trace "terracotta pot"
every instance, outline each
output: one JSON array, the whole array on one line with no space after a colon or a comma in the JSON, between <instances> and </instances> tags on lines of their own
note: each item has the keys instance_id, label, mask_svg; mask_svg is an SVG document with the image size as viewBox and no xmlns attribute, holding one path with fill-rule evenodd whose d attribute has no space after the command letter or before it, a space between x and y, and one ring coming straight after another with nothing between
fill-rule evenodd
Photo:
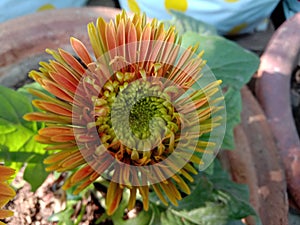
<instances>
[{"instance_id":1,"label":"terracotta pot","mask_svg":"<svg viewBox=\"0 0 300 225\"><path fill-rule=\"evenodd\" d=\"M43 11L8 21L0 24L0 81L3 85L10 86L27 76L27 73L30 69L35 68L39 61L44 60L49 58L49 55L44 52L45 48L51 48L56 49L60 47L71 51L71 48L69 42L70 37L73 36L79 39L89 47L89 39L87 33L87 24L90 22L96 22L96 19L100 16L107 20L114 18L116 14L120 13L120 10L112 8L100 7L84 7L82 8L72 8L56 10Z\"/></svg>"},{"instance_id":2,"label":"terracotta pot","mask_svg":"<svg viewBox=\"0 0 300 225\"><path fill-rule=\"evenodd\" d=\"M300 51L300 12L294 16L294 17L282 24L274 34L261 58L261 63L258 72L255 87L255 93L266 115L272 131L275 137L279 150L281 156L284 162L289 193L292 199L300 210L300 143L291 110L290 93L290 89L291 75L297 64Z\"/></svg>"},{"instance_id":3,"label":"terracotta pot","mask_svg":"<svg viewBox=\"0 0 300 225\"><path fill-rule=\"evenodd\" d=\"M221 159L231 173L233 180L239 183L247 184L250 191L250 202L259 215L263 224L270 225L288 225L288 202L287 197L285 175L282 162L272 133L270 129L265 115L259 104L247 87L243 87L242 92L243 109L241 116L242 121L240 125L235 128L234 132L236 149L232 151L223 151ZM255 224L252 218L246 218L247 224Z\"/></svg>"}]
</instances>

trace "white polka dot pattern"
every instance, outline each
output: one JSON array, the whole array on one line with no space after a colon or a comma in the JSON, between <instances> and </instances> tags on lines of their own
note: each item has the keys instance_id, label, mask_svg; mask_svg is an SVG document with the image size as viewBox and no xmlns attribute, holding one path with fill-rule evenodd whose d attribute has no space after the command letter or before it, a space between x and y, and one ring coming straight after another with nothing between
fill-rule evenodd
<instances>
[{"instance_id":1,"label":"white polka dot pattern","mask_svg":"<svg viewBox=\"0 0 300 225\"><path fill-rule=\"evenodd\" d=\"M153 18L157 18L162 20L171 19L170 10L174 10L182 12L189 16L212 25L216 27L220 34L232 34L253 32L261 23L265 23L266 18L268 18L280 0L261 0L257 1L249 0L181 0L137 0L119 0L121 7L127 10L136 12L136 9L142 12L146 12L148 17Z\"/></svg>"}]
</instances>

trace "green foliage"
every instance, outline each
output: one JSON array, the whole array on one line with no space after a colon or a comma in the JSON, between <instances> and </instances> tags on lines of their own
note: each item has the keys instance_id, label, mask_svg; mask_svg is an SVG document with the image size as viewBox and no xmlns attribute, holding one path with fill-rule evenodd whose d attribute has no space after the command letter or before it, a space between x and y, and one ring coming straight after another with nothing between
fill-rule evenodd
<instances>
[{"instance_id":1,"label":"green foliage","mask_svg":"<svg viewBox=\"0 0 300 225\"><path fill-rule=\"evenodd\" d=\"M38 143L34 140L34 136L36 135L38 130L41 125L35 122L30 122L26 121L21 117L26 113L35 111L34 110L27 96L18 92L2 86L0 86L0 100L1 104L0 111L0 160L5 162L5 164L19 171L26 162L27 164L24 173L24 179L30 183L33 191L34 191L41 185L48 174L45 171L43 160L47 155L46 151L44 149L45 145Z\"/></svg>"},{"instance_id":2,"label":"green foliage","mask_svg":"<svg viewBox=\"0 0 300 225\"><path fill-rule=\"evenodd\" d=\"M171 207L179 213L173 213L176 215L180 215L187 220L196 224L214 225L215 224L225 224L234 219L241 219L249 215L255 215L256 213L249 204L249 193L246 185L237 184L231 181L229 176L221 167L217 160L213 165L213 172L211 175L204 172L195 177L196 185L191 195L180 201L178 207Z\"/></svg>"},{"instance_id":3,"label":"green foliage","mask_svg":"<svg viewBox=\"0 0 300 225\"><path fill-rule=\"evenodd\" d=\"M233 130L235 126L239 124L241 120L240 115L240 114L242 110L242 102L241 95L239 90L236 90L230 86L224 95L225 99L226 111L226 130L224 139L222 145L223 149L234 149L234 137Z\"/></svg>"},{"instance_id":4,"label":"green foliage","mask_svg":"<svg viewBox=\"0 0 300 225\"><path fill-rule=\"evenodd\" d=\"M66 209L60 212L54 214L49 217L48 220L51 222L58 222L58 225L73 225L73 222L71 218L74 212L75 211L73 207L67 207Z\"/></svg>"},{"instance_id":5,"label":"green foliage","mask_svg":"<svg viewBox=\"0 0 300 225\"><path fill-rule=\"evenodd\" d=\"M213 174L206 176L211 183L213 185L217 200L222 202L227 205L228 211L228 218L233 219L240 219L245 217L249 215L254 215L256 214L252 207L249 204L249 193L247 185L239 184L232 182L227 172L223 170L219 162L216 160L214 164L213 163L214 170Z\"/></svg>"},{"instance_id":6,"label":"green foliage","mask_svg":"<svg viewBox=\"0 0 300 225\"><path fill-rule=\"evenodd\" d=\"M206 225L225 224L225 223L227 219L227 212L226 207L220 204L213 202L208 202L204 207L196 208L192 210L181 210L179 211L172 209L166 211L161 214L161 224L171 225L175 224L182 225L188 224L195 225L197 224L202 225Z\"/></svg>"}]
</instances>

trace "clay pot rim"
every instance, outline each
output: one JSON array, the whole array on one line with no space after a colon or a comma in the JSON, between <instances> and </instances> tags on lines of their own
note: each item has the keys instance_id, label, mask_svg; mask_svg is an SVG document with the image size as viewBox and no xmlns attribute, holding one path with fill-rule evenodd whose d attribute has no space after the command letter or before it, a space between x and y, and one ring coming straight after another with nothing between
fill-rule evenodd
<instances>
[{"instance_id":1,"label":"clay pot rim","mask_svg":"<svg viewBox=\"0 0 300 225\"><path fill-rule=\"evenodd\" d=\"M300 159L300 143L293 117L291 109L290 92L290 85L292 72L296 67L298 62L300 51L300 11L290 19L284 22L276 31L273 35L265 51L261 57L261 63L257 75L255 86L255 94L265 113L269 122L270 126L278 145L280 154L283 159L285 166L285 170L287 178L288 188L291 197L300 209Z\"/></svg>"},{"instance_id":2,"label":"clay pot rim","mask_svg":"<svg viewBox=\"0 0 300 225\"><path fill-rule=\"evenodd\" d=\"M1 45L0 52L0 84L11 87L15 83L25 78L30 69L37 69L39 61L50 59L49 55L45 53L45 48L55 49L62 48L72 52L70 41L70 37L75 37L81 40L87 47L90 52L92 52L87 31L87 24L91 22L96 23L97 17L102 17L108 21L115 18L115 15L122 13L120 9L98 6L100 7L85 7L57 9L39 12L23 16L1 23L0 24L0 41Z\"/></svg>"},{"instance_id":3,"label":"clay pot rim","mask_svg":"<svg viewBox=\"0 0 300 225\"><path fill-rule=\"evenodd\" d=\"M27 15L10 20L0 24L0 41L1 45L0 52L0 66L2 67L8 64L14 63L27 57L44 52L45 46L52 48L64 47L69 45L69 38L72 36L81 38L88 43L87 25L90 21L96 23L97 17L102 17L106 20L114 19L116 15L120 13L120 9L99 6L101 7L89 7L73 8L57 9L39 12Z\"/></svg>"}]
</instances>

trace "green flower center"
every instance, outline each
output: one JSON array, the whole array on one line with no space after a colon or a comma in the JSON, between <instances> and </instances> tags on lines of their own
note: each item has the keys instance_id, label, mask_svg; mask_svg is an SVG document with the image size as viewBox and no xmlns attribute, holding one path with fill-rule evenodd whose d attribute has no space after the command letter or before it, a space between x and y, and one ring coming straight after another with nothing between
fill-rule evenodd
<instances>
[{"instance_id":1,"label":"green flower center","mask_svg":"<svg viewBox=\"0 0 300 225\"><path fill-rule=\"evenodd\" d=\"M131 130L135 136L141 139L145 139L149 137L151 130L153 133L153 127L150 128L150 124L153 119L156 119L153 117L160 117L162 113L158 110L163 107L161 107L164 100L160 98L153 96L154 97L150 96L137 101L132 107L129 113L129 125L131 129Z\"/></svg>"},{"instance_id":2,"label":"green flower center","mask_svg":"<svg viewBox=\"0 0 300 225\"><path fill-rule=\"evenodd\" d=\"M158 143L161 140L167 135L171 133L175 134L178 130L177 120L175 116L176 111L168 99L168 95L164 91L163 84L152 84L150 81L138 80L133 82L132 82L123 90L119 92L112 104L111 111L111 120L113 128L117 138L124 144L132 149L144 151L153 149Z\"/></svg>"}]
</instances>

